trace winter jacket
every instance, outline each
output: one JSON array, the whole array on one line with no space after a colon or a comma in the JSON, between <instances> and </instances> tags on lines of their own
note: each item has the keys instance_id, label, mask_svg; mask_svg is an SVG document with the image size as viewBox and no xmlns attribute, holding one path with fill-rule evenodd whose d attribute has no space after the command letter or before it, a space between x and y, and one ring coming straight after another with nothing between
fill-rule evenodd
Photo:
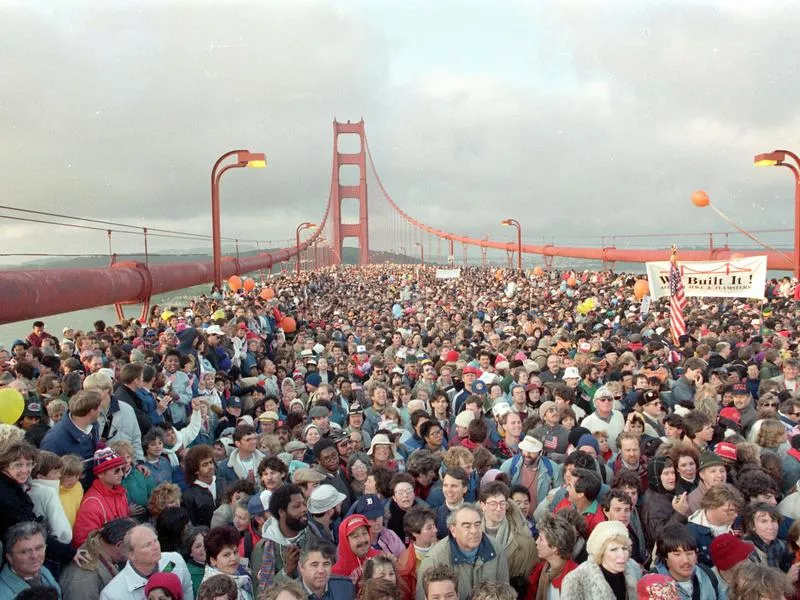
<instances>
[{"instance_id":1,"label":"winter jacket","mask_svg":"<svg viewBox=\"0 0 800 600\"><path fill-rule=\"evenodd\" d=\"M153 423L147 411L144 400L131 389L124 385L119 385L115 390L111 400L121 403L124 403L133 408L137 423L138 423L140 436L144 435L152 428ZM138 447L141 449L141 440Z\"/></svg>"},{"instance_id":2,"label":"winter jacket","mask_svg":"<svg viewBox=\"0 0 800 600\"><path fill-rule=\"evenodd\" d=\"M135 468L131 468L129 473L122 479L122 485L127 491L129 502L145 507L147 506L150 496L157 485L156 480L150 475L146 476Z\"/></svg>"},{"instance_id":3,"label":"winter jacket","mask_svg":"<svg viewBox=\"0 0 800 600\"><path fill-rule=\"evenodd\" d=\"M397 582L401 600L414 600L416 594L417 582L417 562L416 553L412 542L399 557L396 564L397 578Z\"/></svg>"},{"instance_id":4,"label":"winter jacket","mask_svg":"<svg viewBox=\"0 0 800 600\"><path fill-rule=\"evenodd\" d=\"M599 565L590 557L567 575L564 579L561 590L561 597L570 600L617 600L603 574ZM642 576L642 569L634 560L627 560L624 573L627 590L627 599L637 598L637 582Z\"/></svg>"},{"instance_id":5,"label":"winter jacket","mask_svg":"<svg viewBox=\"0 0 800 600\"><path fill-rule=\"evenodd\" d=\"M194 483L188 486L182 495L182 504L187 511L192 524L196 526L204 526L211 527L211 522L214 512L219 505L224 493L223 483L219 478L215 478L214 484L216 488L216 501L208 489Z\"/></svg>"},{"instance_id":6,"label":"winter jacket","mask_svg":"<svg viewBox=\"0 0 800 600\"><path fill-rule=\"evenodd\" d=\"M248 475L248 470L241 461L239 457L239 449L234 449L231 454L218 465L216 475L218 480L220 478L226 487L237 481L247 479ZM252 457L252 467L255 484L257 491L260 485L256 474L260 462L266 457L260 450L256 450Z\"/></svg>"},{"instance_id":7,"label":"winter jacket","mask_svg":"<svg viewBox=\"0 0 800 600\"><path fill-rule=\"evenodd\" d=\"M346 533L347 527L351 520L364 518L359 515L352 515L345 518L339 526L338 560L332 567L331 573L337 575L350 578L354 585L360 581L364 565L369 558L382 553L371 546L367 555L361 558L355 555L350 546Z\"/></svg>"},{"instance_id":8,"label":"winter jacket","mask_svg":"<svg viewBox=\"0 0 800 600\"><path fill-rule=\"evenodd\" d=\"M683 403L689 405L693 404L696 388L695 383L683 375L676 382L671 389L672 397L677 404Z\"/></svg>"},{"instance_id":9,"label":"winter jacket","mask_svg":"<svg viewBox=\"0 0 800 600\"><path fill-rule=\"evenodd\" d=\"M97 422L100 434L107 444L117 440L129 441L133 447L135 461L141 461L144 457L141 441L142 434L134 407L116 397L112 396L107 412L100 415ZM126 390L131 391L123 385Z\"/></svg>"},{"instance_id":10,"label":"winter jacket","mask_svg":"<svg viewBox=\"0 0 800 600\"><path fill-rule=\"evenodd\" d=\"M717 600L722 597L718 593L719 583L711 569L705 567L700 562L693 571L692 580L695 592L693 596L686 595L678 585L679 596L681 600ZM663 563L659 562L654 565L653 572L659 573L665 575L669 575L667 567Z\"/></svg>"},{"instance_id":11,"label":"winter jacket","mask_svg":"<svg viewBox=\"0 0 800 600\"><path fill-rule=\"evenodd\" d=\"M238 593L237 600L252 600L256 597L252 580L250 576L244 568L240 566L237 575L233 576L228 575L236 584ZM209 565L206 565L203 578L204 581L223 572Z\"/></svg>"},{"instance_id":12,"label":"winter jacket","mask_svg":"<svg viewBox=\"0 0 800 600\"><path fill-rule=\"evenodd\" d=\"M538 461L537 482L537 492L535 500L532 497L532 503L537 504L546 498L547 494L553 489L557 488L563 483L561 466L543 455ZM502 462L500 470L510 476L512 485L520 484L523 462L522 456L516 456Z\"/></svg>"},{"instance_id":13,"label":"winter jacket","mask_svg":"<svg viewBox=\"0 0 800 600\"><path fill-rule=\"evenodd\" d=\"M99 598L101 591L120 572L117 566L111 559L102 552L102 546L99 539L99 532L92 532L82 548L88 552L89 558L88 562L82 567L73 562L63 569L59 580L64 598L68 600L85 600Z\"/></svg>"},{"instance_id":14,"label":"winter jacket","mask_svg":"<svg viewBox=\"0 0 800 600\"><path fill-rule=\"evenodd\" d=\"M506 512L506 526L501 528L494 540L504 552L507 558L510 578L521 577L527 579L533 568L539 561L538 555L534 540L520 510L514 502L508 502ZM503 531L505 540L500 538Z\"/></svg>"},{"instance_id":15,"label":"winter jacket","mask_svg":"<svg viewBox=\"0 0 800 600\"><path fill-rule=\"evenodd\" d=\"M94 479L91 468L93 456L99 441L99 433L96 423L89 434L83 432L73 423L69 415L65 415L45 436L40 446L41 450L48 450L60 456L68 454L75 454L81 457L86 468L80 482L86 491Z\"/></svg>"},{"instance_id":16,"label":"winter jacket","mask_svg":"<svg viewBox=\"0 0 800 600\"><path fill-rule=\"evenodd\" d=\"M474 563L468 562L458 547L454 538L450 535L446 538L437 542L430 550L420 565L417 571L417 580L421 581L426 570L432 566L441 565L449 565L454 571L458 580L458 588L459 600L469 600L473 587L483 581L489 580L508 583L510 579L507 558L504 551L500 549L492 538L484 534L479 545ZM417 585L416 600L425 600L423 586Z\"/></svg>"},{"instance_id":17,"label":"winter jacket","mask_svg":"<svg viewBox=\"0 0 800 600\"><path fill-rule=\"evenodd\" d=\"M528 580L528 586L525 600L547 600L547 596L537 594L540 579L542 574L549 566L546 561L540 561L534 568ZM564 578L572 571L578 567L577 563L570 559L565 562L560 574L551 580L551 585L560 592L562 590Z\"/></svg>"},{"instance_id":18,"label":"winter jacket","mask_svg":"<svg viewBox=\"0 0 800 600\"><path fill-rule=\"evenodd\" d=\"M673 524L685 524L688 518L675 510L672 505L673 493L665 490L661 484L660 477L668 458L663 456L656 456L648 463L648 476L649 488L644 494L640 516L648 544L648 548L652 548L664 528Z\"/></svg>"},{"instance_id":19,"label":"winter jacket","mask_svg":"<svg viewBox=\"0 0 800 600\"><path fill-rule=\"evenodd\" d=\"M0 540L4 540L6 533L11 526L26 521L36 521L37 520L34 510L34 504L32 500L21 485L9 477L4 473L0 473Z\"/></svg>"},{"instance_id":20,"label":"winter jacket","mask_svg":"<svg viewBox=\"0 0 800 600\"><path fill-rule=\"evenodd\" d=\"M35 514L47 523L50 534L62 543L69 544L72 538L72 527L68 521L59 497L60 482L56 480L34 479L31 483L31 488L28 493L33 502Z\"/></svg>"},{"instance_id":21,"label":"winter jacket","mask_svg":"<svg viewBox=\"0 0 800 600\"><path fill-rule=\"evenodd\" d=\"M72 545L76 548L80 547L86 540L90 532L99 529L106 523L114 519L129 516L129 511L127 493L124 487L118 486L110 488L97 478L86 493L80 506L73 530Z\"/></svg>"},{"instance_id":22,"label":"winter jacket","mask_svg":"<svg viewBox=\"0 0 800 600\"><path fill-rule=\"evenodd\" d=\"M18 594L31 587L29 583L14 573L9 564L6 564L0 572L0 600L14 600ZM57 590L59 600L62 598L61 589L53 576L47 568L43 566L40 572L40 585L44 587L51 588Z\"/></svg>"}]
</instances>

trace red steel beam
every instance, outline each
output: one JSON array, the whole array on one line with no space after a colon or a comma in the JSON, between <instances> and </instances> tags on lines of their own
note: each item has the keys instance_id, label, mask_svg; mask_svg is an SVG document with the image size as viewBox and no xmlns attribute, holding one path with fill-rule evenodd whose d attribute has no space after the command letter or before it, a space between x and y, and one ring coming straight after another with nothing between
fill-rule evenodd
<instances>
[{"instance_id":1,"label":"red steel beam","mask_svg":"<svg viewBox=\"0 0 800 600\"><path fill-rule=\"evenodd\" d=\"M151 296L211 282L214 278L214 262L192 262L148 265L127 263L112 267L90 268L21 270L0 272L0 324L10 323L106 305L143 302ZM224 280L235 274L239 275L271 267L275 264L288 261L298 253L295 245L275 251L241 258L222 257L222 276ZM330 199L319 228L300 245L301 253L321 235L330 211Z\"/></svg>"},{"instance_id":2,"label":"red steel beam","mask_svg":"<svg viewBox=\"0 0 800 600\"><path fill-rule=\"evenodd\" d=\"M668 260L670 255L670 249L643 250L639 249L619 249L615 247L590 248L582 247L566 247L550 245L535 245L525 244L520 247L524 253L592 260L607 262L628 262L639 263ZM789 251L782 253L767 250L759 251L740 251L723 248L699 250L680 250L680 259L701 261L730 259L733 254L744 256L767 256L768 269L791 271L793 267L793 252ZM506 242L497 242L457 235L431 227L404 213L386 192L378 177L378 183L391 206L410 224L421 230L450 241L487 248L507 250L510 245Z\"/></svg>"}]
</instances>

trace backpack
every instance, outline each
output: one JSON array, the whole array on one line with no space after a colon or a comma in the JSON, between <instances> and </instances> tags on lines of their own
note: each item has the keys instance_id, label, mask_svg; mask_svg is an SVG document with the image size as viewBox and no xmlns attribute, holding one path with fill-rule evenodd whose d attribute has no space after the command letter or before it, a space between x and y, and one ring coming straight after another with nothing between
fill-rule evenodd
<instances>
[{"instance_id":1,"label":"backpack","mask_svg":"<svg viewBox=\"0 0 800 600\"><path fill-rule=\"evenodd\" d=\"M551 461L545 457L541 457L540 463L543 463L548 476L551 489L555 487L554 482L554 476L553 467ZM519 468L520 461L522 460L522 455L518 454L511 459L510 472L509 474L512 482Z\"/></svg>"}]
</instances>

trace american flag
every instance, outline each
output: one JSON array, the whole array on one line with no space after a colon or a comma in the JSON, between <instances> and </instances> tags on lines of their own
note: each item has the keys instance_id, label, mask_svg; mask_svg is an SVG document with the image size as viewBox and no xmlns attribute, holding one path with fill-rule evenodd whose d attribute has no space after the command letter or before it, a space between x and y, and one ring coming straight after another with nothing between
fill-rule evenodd
<instances>
[{"instance_id":1,"label":"american flag","mask_svg":"<svg viewBox=\"0 0 800 600\"><path fill-rule=\"evenodd\" d=\"M678 267L675 260L672 260L670 268L669 280L670 296L670 327L673 343L677 345L680 337L686 333L686 327L683 312L686 306L687 302Z\"/></svg>"}]
</instances>

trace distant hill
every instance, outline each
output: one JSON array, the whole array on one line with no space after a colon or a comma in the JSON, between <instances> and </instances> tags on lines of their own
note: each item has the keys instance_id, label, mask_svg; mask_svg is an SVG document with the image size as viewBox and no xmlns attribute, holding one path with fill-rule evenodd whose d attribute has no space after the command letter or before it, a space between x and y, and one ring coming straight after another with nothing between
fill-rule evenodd
<instances>
[{"instance_id":1,"label":"distant hill","mask_svg":"<svg viewBox=\"0 0 800 600\"><path fill-rule=\"evenodd\" d=\"M110 262L109 258L104 256L88 256L84 257L55 257L39 258L28 261L21 265L1 267L0 270L23 270L61 268L88 268L107 267ZM212 257L208 254L198 250L196 253L189 252L177 254L150 254L148 258L150 263L156 264L211 261ZM395 263L414 263L418 260L408 256L376 251L371 253L371 262L376 263L390 262ZM342 259L345 264L357 264L359 249L346 247L342 250ZM132 261L145 262L145 254L126 254L117 256L117 262L126 261ZM240 252L239 257L247 257L271 251L276 249L266 249L256 251ZM280 265L273 265L272 272L280 271Z\"/></svg>"}]
</instances>

